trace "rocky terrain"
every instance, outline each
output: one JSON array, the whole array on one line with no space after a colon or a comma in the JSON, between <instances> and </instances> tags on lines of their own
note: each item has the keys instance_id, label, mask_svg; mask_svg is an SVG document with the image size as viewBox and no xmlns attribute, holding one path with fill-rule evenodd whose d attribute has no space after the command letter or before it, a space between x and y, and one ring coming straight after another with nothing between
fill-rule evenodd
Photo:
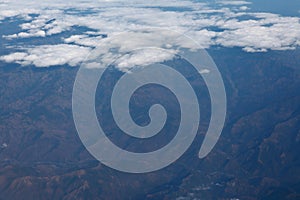
<instances>
[{"instance_id":1,"label":"rocky terrain","mask_svg":"<svg viewBox=\"0 0 300 200\"><path fill-rule=\"evenodd\" d=\"M66 66L47 69L24 67L13 64L0 63L0 199L189 199L300 199L300 82L300 50L251 54L242 52L238 49L223 49L210 51L224 78L228 99L228 110L226 124L218 144L206 158L199 160L197 154L203 133L199 131L199 137L181 159L170 166L160 171L141 175L120 173L101 164L86 151L76 132L71 109L73 83L78 69Z\"/></svg>"}]
</instances>

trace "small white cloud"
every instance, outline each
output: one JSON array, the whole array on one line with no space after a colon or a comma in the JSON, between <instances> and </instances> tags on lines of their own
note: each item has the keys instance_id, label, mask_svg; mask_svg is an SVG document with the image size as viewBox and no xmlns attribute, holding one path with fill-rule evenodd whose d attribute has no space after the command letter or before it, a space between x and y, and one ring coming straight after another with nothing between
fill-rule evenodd
<instances>
[{"instance_id":1,"label":"small white cloud","mask_svg":"<svg viewBox=\"0 0 300 200\"><path fill-rule=\"evenodd\" d=\"M1 148L7 148L9 146L5 143L4 142L1 146Z\"/></svg>"},{"instance_id":2,"label":"small white cloud","mask_svg":"<svg viewBox=\"0 0 300 200\"><path fill-rule=\"evenodd\" d=\"M210 70L208 69L203 69L198 72L201 74L209 74L210 72Z\"/></svg>"},{"instance_id":3,"label":"small white cloud","mask_svg":"<svg viewBox=\"0 0 300 200\"><path fill-rule=\"evenodd\" d=\"M259 49L251 47L244 47L243 50L250 53L261 52L267 52L267 49L261 48L263 49Z\"/></svg>"},{"instance_id":4,"label":"small white cloud","mask_svg":"<svg viewBox=\"0 0 300 200\"><path fill-rule=\"evenodd\" d=\"M249 9L249 7L245 6L241 6L239 9L242 11L250 10Z\"/></svg>"},{"instance_id":5,"label":"small white cloud","mask_svg":"<svg viewBox=\"0 0 300 200\"><path fill-rule=\"evenodd\" d=\"M222 0L224 1L219 1L220 4L227 5L238 5L236 6L240 5L243 5L252 4L252 2L245 1L239 0Z\"/></svg>"}]
</instances>

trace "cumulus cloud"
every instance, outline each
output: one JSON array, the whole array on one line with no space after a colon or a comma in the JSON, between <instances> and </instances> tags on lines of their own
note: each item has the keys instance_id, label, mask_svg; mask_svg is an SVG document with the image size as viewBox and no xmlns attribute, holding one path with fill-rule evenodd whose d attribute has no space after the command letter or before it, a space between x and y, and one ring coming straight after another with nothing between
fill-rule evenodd
<instances>
[{"instance_id":1,"label":"cumulus cloud","mask_svg":"<svg viewBox=\"0 0 300 200\"><path fill-rule=\"evenodd\" d=\"M73 45L62 44L58 45L45 45L29 48L24 52L18 52L7 55L1 56L0 59L4 61L9 63L14 62L18 63L22 65L33 65L39 67L47 67L54 66L63 65L67 64L71 66L75 66L82 62L85 57L89 54L90 48Z\"/></svg>"},{"instance_id":2,"label":"cumulus cloud","mask_svg":"<svg viewBox=\"0 0 300 200\"><path fill-rule=\"evenodd\" d=\"M186 0L151 0L145 1L135 0L125 1L119 0L79 1L65 2L58 0L46 0L38 3L32 0L25 1L9 0L0 0L0 21L9 18L17 17L26 20L20 24L21 31L10 35L3 35L6 39L42 37L47 41L47 37L76 29L76 34L62 38L60 45L23 46L15 53L1 56L0 59L7 62L15 62L25 65L35 65L39 67L44 67L63 64L74 66L84 59L91 49L100 46L104 61L108 61L140 46L149 47L153 46L172 49L176 52L176 47L193 49L202 48L208 48L215 45L226 47L239 47L247 52L264 52L270 50L280 50L293 49L300 45L300 22L298 17L285 17L271 13L259 13L251 12L247 6L252 2L238 0L224 1L218 1L219 7L215 8L208 3L202 3ZM133 61L140 64L143 55L141 52L131 56L119 63L120 68L133 64ZM173 31L182 33L193 39L199 44L183 42ZM168 59L165 54L155 54L149 51L149 58L156 61ZM172 31L162 31L168 29Z\"/></svg>"}]
</instances>

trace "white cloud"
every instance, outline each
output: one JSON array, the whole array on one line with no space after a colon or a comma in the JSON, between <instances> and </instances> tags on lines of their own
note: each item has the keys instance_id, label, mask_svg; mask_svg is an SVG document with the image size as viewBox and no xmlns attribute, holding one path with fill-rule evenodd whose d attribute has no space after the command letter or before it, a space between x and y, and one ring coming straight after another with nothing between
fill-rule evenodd
<instances>
[{"instance_id":1,"label":"white cloud","mask_svg":"<svg viewBox=\"0 0 300 200\"><path fill-rule=\"evenodd\" d=\"M9 63L15 62L21 60L23 60L27 55L28 57L28 54L23 52L16 52L8 55L2 56L1 55L0 60L2 60Z\"/></svg>"},{"instance_id":2,"label":"white cloud","mask_svg":"<svg viewBox=\"0 0 300 200\"><path fill-rule=\"evenodd\" d=\"M104 62L116 58L122 54L141 46L154 46L162 48L170 48L181 47L193 49L200 48L194 44L183 41L170 31L161 31L159 28L166 28L178 32L185 33L199 43L202 47L207 48L213 45L218 45L226 47L239 47L248 52L264 52L270 50L281 50L292 49L300 45L300 23L298 17L285 17L271 13L259 13L251 12L247 6L252 2L236 0L217 2L223 7L216 9L208 4L185 0L150 0L146 1L134 0L127 1L115 0L83 1L75 0L71 2L66 2L58 0L46 0L38 3L32 0L25 1L9 0L0 0L0 20L9 17L21 17L28 20L20 25L22 31L2 37L9 39L39 37L47 37L74 29L79 26L85 28L83 31L62 39L61 44L57 45L46 45L29 47L24 46L15 53L0 57L5 62L16 62L26 65L35 65L39 67L44 67L62 64L76 65L87 55L91 48L101 45ZM120 62L120 66L132 65L133 61L140 63L142 54L138 54ZM162 60L166 59L165 55L155 55L149 51L149 57ZM240 16L251 16L246 20L240 20ZM147 35L145 31L154 27L158 29L151 30ZM31 18L29 14L39 15ZM108 38L103 38L102 34L108 35ZM111 49L118 49L113 53ZM86 29L93 29L87 32Z\"/></svg>"},{"instance_id":3,"label":"white cloud","mask_svg":"<svg viewBox=\"0 0 300 200\"><path fill-rule=\"evenodd\" d=\"M38 46L26 49L26 52L20 52L14 53L0 57L0 60L2 60L9 63L14 62L18 63L22 65L34 65L38 67L45 67L61 65L67 64L71 66L75 66L82 62L89 53L91 49L86 47L83 47L75 45L59 44L61 45L46 45Z\"/></svg>"},{"instance_id":4,"label":"white cloud","mask_svg":"<svg viewBox=\"0 0 300 200\"><path fill-rule=\"evenodd\" d=\"M251 47L244 47L243 49L244 51L253 53L258 52L267 52L267 49L264 48L260 49L255 48Z\"/></svg>"},{"instance_id":5,"label":"white cloud","mask_svg":"<svg viewBox=\"0 0 300 200\"><path fill-rule=\"evenodd\" d=\"M83 46L93 47L97 47L99 44L99 43L103 38L103 36L101 34L100 36L98 35L91 36L87 35L72 35L71 37L67 38L64 39L64 42L67 43L74 43Z\"/></svg>"},{"instance_id":6,"label":"white cloud","mask_svg":"<svg viewBox=\"0 0 300 200\"><path fill-rule=\"evenodd\" d=\"M136 66L143 67L149 65L153 63L160 62L172 59L175 56L173 55L177 52L171 51L164 51L160 49L142 49L144 50L140 50L133 54L128 54L122 57L118 60L117 61L116 66L123 71L127 71L132 68Z\"/></svg>"},{"instance_id":7,"label":"white cloud","mask_svg":"<svg viewBox=\"0 0 300 200\"><path fill-rule=\"evenodd\" d=\"M222 0L224 1L219 1L220 4L227 5L240 5L253 4L251 2L238 0Z\"/></svg>"},{"instance_id":8,"label":"white cloud","mask_svg":"<svg viewBox=\"0 0 300 200\"><path fill-rule=\"evenodd\" d=\"M291 49L295 48L300 40L300 26L299 19L295 17L282 17L275 15L262 15L254 14L255 16L266 17L259 20L247 20L243 21L233 20L224 21L220 27L231 29L218 33L216 43L226 47L242 47L245 51L250 52L264 52L268 50L284 50Z\"/></svg>"},{"instance_id":9,"label":"white cloud","mask_svg":"<svg viewBox=\"0 0 300 200\"><path fill-rule=\"evenodd\" d=\"M249 9L249 7L245 6L241 6L239 9L242 11L250 10Z\"/></svg>"},{"instance_id":10,"label":"white cloud","mask_svg":"<svg viewBox=\"0 0 300 200\"><path fill-rule=\"evenodd\" d=\"M19 8L21 7L13 8L15 7L11 6L11 2L7 2L7 4L3 3L4 4L0 4L0 24L2 19L3 21L5 18L16 17L18 16L23 18L24 19L29 20L32 18L28 15L31 14L36 14L40 13L40 10L24 8Z\"/></svg>"},{"instance_id":11,"label":"white cloud","mask_svg":"<svg viewBox=\"0 0 300 200\"><path fill-rule=\"evenodd\" d=\"M4 36L3 37L8 39L21 38L39 37L45 37L46 35L45 31L41 30L32 30L29 32L22 32L15 34Z\"/></svg>"},{"instance_id":12,"label":"white cloud","mask_svg":"<svg viewBox=\"0 0 300 200\"><path fill-rule=\"evenodd\" d=\"M209 74L210 72L210 70L208 69L203 69L198 72L201 74Z\"/></svg>"},{"instance_id":13,"label":"white cloud","mask_svg":"<svg viewBox=\"0 0 300 200\"><path fill-rule=\"evenodd\" d=\"M7 148L8 146L8 144L7 143L3 143L0 147L0 148L4 149L2 148Z\"/></svg>"}]
</instances>

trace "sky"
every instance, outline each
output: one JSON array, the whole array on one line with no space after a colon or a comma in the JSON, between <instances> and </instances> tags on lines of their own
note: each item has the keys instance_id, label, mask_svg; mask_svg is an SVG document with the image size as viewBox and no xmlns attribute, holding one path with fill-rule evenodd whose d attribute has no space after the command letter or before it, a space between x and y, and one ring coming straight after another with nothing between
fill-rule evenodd
<instances>
[{"instance_id":1,"label":"sky","mask_svg":"<svg viewBox=\"0 0 300 200\"><path fill-rule=\"evenodd\" d=\"M291 0L286 1L286 7L276 0L270 7L266 4L271 0L261 1L226 0L214 1L164 0L152 0L145 1L137 0L124 1L120 0L89 0L85 1L77 0L71 1L49 0L41 1L37 5L36 1L30 0L21 2L16 0L0 0L0 36L3 42L2 49L10 49L4 53L0 53L0 60L7 63L17 63L25 66L48 67L61 65L78 66L89 54L95 48L101 46L103 55L110 57L116 57L140 46L150 46L154 44L162 48L168 48L176 52L176 48L209 48L213 46L219 46L227 48L237 47L248 53L265 52L272 50L277 50L281 51L292 50L300 46L300 8L291 4ZM200 45L196 47L192 44L183 43L175 37L179 34L172 34L172 31L184 34L196 41ZM129 61L123 60L119 67L126 67L126 63L136 62L141 64L145 54L132 56ZM149 51L150 58L156 58L156 61L162 61L170 58L160 52ZM8 23L15 27L13 32L8 34L3 33ZM55 43L51 42L53 37L57 37ZM40 40L44 41L38 45L35 41ZM288 7L291 11L289 16Z\"/></svg>"}]
</instances>

